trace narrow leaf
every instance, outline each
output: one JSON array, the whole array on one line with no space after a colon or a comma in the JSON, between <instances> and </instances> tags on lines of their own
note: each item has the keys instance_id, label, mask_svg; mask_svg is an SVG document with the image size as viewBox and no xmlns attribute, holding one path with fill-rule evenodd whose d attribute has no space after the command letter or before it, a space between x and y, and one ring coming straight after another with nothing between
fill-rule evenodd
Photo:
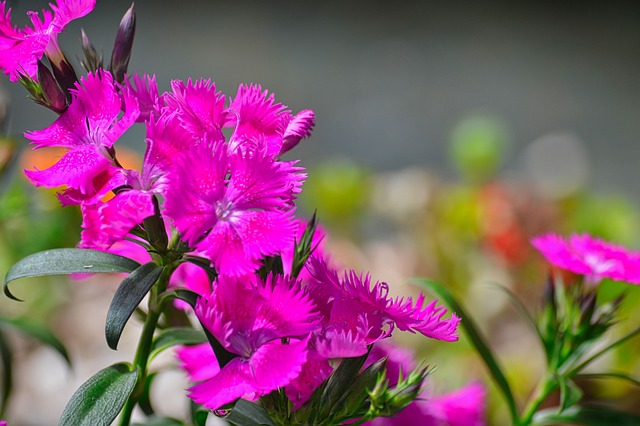
<instances>
[{"instance_id":1,"label":"narrow leaf","mask_svg":"<svg viewBox=\"0 0 640 426\"><path fill-rule=\"evenodd\" d=\"M153 416L155 413L151 400L150 394L152 385L154 381L158 374L157 372L153 372L146 375L145 384L142 393L138 399L138 405L143 412L147 416Z\"/></svg>"},{"instance_id":2,"label":"narrow leaf","mask_svg":"<svg viewBox=\"0 0 640 426\"><path fill-rule=\"evenodd\" d=\"M176 345L194 345L207 342L207 337L203 331L186 327L177 327L164 330L156 336L152 343L150 354L150 359L152 359L164 350Z\"/></svg>"},{"instance_id":3,"label":"narrow leaf","mask_svg":"<svg viewBox=\"0 0 640 426\"><path fill-rule=\"evenodd\" d=\"M505 397L513 423L517 425L518 419L518 413L514 397L509 384L492 351L487 344L485 339L480 332L476 324L448 290L441 285L433 281L424 279L417 279L416 281L433 293L454 312L461 318L462 325L469 339L476 350L483 360L489 371L494 381Z\"/></svg>"},{"instance_id":4,"label":"narrow leaf","mask_svg":"<svg viewBox=\"0 0 640 426\"><path fill-rule=\"evenodd\" d=\"M536 413L533 420L533 424L540 426L547 425L568 424L590 426L636 426L640 424L640 415L615 410L610 408L597 406L574 406L559 414L556 408L542 410Z\"/></svg>"},{"instance_id":5,"label":"narrow leaf","mask_svg":"<svg viewBox=\"0 0 640 426\"><path fill-rule=\"evenodd\" d=\"M59 339L45 326L24 318L6 318L0 317L0 322L11 326L23 333L35 338L41 342L57 351L65 360L70 367L71 363L67 350Z\"/></svg>"},{"instance_id":6,"label":"narrow leaf","mask_svg":"<svg viewBox=\"0 0 640 426\"><path fill-rule=\"evenodd\" d=\"M42 251L26 257L13 265L6 274L4 284L4 292L10 299L19 300L8 290L8 284L17 279L29 277L56 275L63 275L77 273L110 273L131 272L140 266L138 263L126 257L94 250L70 248Z\"/></svg>"},{"instance_id":7,"label":"narrow leaf","mask_svg":"<svg viewBox=\"0 0 640 426\"><path fill-rule=\"evenodd\" d=\"M254 403L240 399L235 405L231 412L225 419L234 425L239 426L275 426L274 422L264 410L262 407Z\"/></svg>"},{"instance_id":8,"label":"narrow leaf","mask_svg":"<svg viewBox=\"0 0 640 426\"><path fill-rule=\"evenodd\" d=\"M80 387L74 394L64 410L58 426L109 426L122 409L134 388L139 377L139 369L131 370L130 364L120 363L108 367L100 371L84 383Z\"/></svg>"},{"instance_id":9,"label":"narrow leaf","mask_svg":"<svg viewBox=\"0 0 640 426\"><path fill-rule=\"evenodd\" d=\"M0 360L2 364L2 383L1 381L2 394L0 402L0 414L3 418L6 410L9 399L11 395L13 383L13 357L11 349L3 333L0 331Z\"/></svg>"},{"instance_id":10,"label":"narrow leaf","mask_svg":"<svg viewBox=\"0 0 640 426\"><path fill-rule=\"evenodd\" d=\"M110 348L116 350L118 342L120 338L125 325L142 300L161 275L163 268L152 262L141 266L124 279L116 291L108 310L105 328L105 333L107 342Z\"/></svg>"},{"instance_id":11,"label":"narrow leaf","mask_svg":"<svg viewBox=\"0 0 640 426\"><path fill-rule=\"evenodd\" d=\"M616 379L626 381L633 385L640 387L640 379L631 376L624 373L614 372L606 372L604 373L599 373L579 374L574 377L577 379Z\"/></svg>"}]
</instances>

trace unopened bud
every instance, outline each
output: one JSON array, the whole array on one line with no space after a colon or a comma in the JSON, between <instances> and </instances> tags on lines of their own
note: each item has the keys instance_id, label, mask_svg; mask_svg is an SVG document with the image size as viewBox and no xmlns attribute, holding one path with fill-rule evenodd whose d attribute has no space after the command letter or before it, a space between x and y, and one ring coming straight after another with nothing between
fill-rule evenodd
<instances>
[{"instance_id":1,"label":"unopened bud","mask_svg":"<svg viewBox=\"0 0 640 426\"><path fill-rule=\"evenodd\" d=\"M78 79L75 71L60 48L56 37L52 37L46 49L45 53L50 62L55 79L65 95L67 102L71 102L71 94L70 89L73 89Z\"/></svg>"},{"instance_id":2,"label":"unopened bud","mask_svg":"<svg viewBox=\"0 0 640 426\"><path fill-rule=\"evenodd\" d=\"M131 7L127 10L120 23L111 58L110 69L116 81L123 84L125 74L127 70L132 48L135 32L136 20L134 8L134 4L132 3Z\"/></svg>"},{"instance_id":3,"label":"unopened bud","mask_svg":"<svg viewBox=\"0 0 640 426\"><path fill-rule=\"evenodd\" d=\"M42 104L45 106L58 113L64 112L67 108L66 98L64 93L56 81L50 70L46 67L42 61L38 60L37 64L38 68L38 79L42 92L43 100Z\"/></svg>"},{"instance_id":4,"label":"unopened bud","mask_svg":"<svg viewBox=\"0 0 640 426\"><path fill-rule=\"evenodd\" d=\"M93 45L90 41L84 29L81 29L82 39L82 49L86 58L82 62L83 67L89 72L94 72L103 67L103 60L102 55L97 52Z\"/></svg>"}]
</instances>

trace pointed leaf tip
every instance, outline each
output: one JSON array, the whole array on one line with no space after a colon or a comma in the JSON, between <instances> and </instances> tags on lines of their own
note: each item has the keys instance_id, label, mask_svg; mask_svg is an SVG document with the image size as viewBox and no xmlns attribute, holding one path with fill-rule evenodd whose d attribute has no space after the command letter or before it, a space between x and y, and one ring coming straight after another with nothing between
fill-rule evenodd
<instances>
[{"instance_id":1,"label":"pointed leaf tip","mask_svg":"<svg viewBox=\"0 0 640 426\"><path fill-rule=\"evenodd\" d=\"M8 285L11 281L23 278L42 276L93 273L115 273L130 272L141 266L137 262L125 257L95 250L71 248L63 248L43 251L33 254L22 259L13 265L6 274L4 282L4 294L13 300L21 301L10 292Z\"/></svg>"}]
</instances>

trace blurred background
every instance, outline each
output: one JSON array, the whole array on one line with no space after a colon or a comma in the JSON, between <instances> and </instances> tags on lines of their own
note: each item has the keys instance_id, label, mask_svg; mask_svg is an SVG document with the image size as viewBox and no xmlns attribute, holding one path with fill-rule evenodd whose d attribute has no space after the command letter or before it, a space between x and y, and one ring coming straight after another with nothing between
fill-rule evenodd
<instances>
[{"instance_id":1,"label":"blurred background","mask_svg":"<svg viewBox=\"0 0 640 426\"><path fill-rule=\"evenodd\" d=\"M412 276L426 276L450 285L482 325L514 379L520 397L527 397L539 375L543 357L498 286L510 288L534 311L539 304L546 268L527 243L530 236L551 230L564 233L585 231L636 248L640 247L639 185L636 159L640 157L640 4L586 4L582 2L455 2L406 1L402 2L237 2L137 0L137 34L128 71L155 74L161 90L169 90L170 79L211 78L222 92L232 97L240 83L260 83L294 111L310 108L318 115L313 135L287 157L299 158L310 174L298 210L307 216L315 210L329 235L328 248L345 267L370 270L374 278L390 282L393 293L415 295L418 290L408 284ZM108 363L131 359L140 328L128 324L119 352L109 351L102 338L105 313L118 279L72 282L56 279L25 280L16 292L28 303L0 302L0 315L10 318L25 316L50 325L68 348L75 367L71 372L57 354L10 330L7 339L16 354L15 390L7 417L13 424L54 425L67 400L80 383ZM59 209L52 191L33 190L20 174L23 168L41 167L54 157L26 151L22 131L47 127L56 115L30 102L21 86L0 78L4 137L0 154L2 196L0 200L0 273L22 256L44 249L75 245L79 234L79 214L73 208ZM438 369L430 386L434 394L451 390L471 380L487 380L482 367L465 342L438 345L407 335L397 337ZM93 13L71 24L59 40L73 64L79 63L81 26L108 61L120 18L131 4L121 0L99 1ZM583 383L587 393L629 408L638 400L625 384ZM638 374L637 343L631 343L603 362ZM144 149L144 128L140 125L127 132L122 142L134 164ZM14 24L24 26L27 11L46 7L44 1L9 1ZM167 386L157 386L158 395L188 386L180 372L166 374ZM626 288L632 301L640 299L637 288L607 282L602 297L614 297ZM505 409L492 395L489 408L493 424L500 424ZM179 415L187 402L164 397L168 414ZM640 317L629 308L622 329L631 329Z\"/></svg>"}]
</instances>

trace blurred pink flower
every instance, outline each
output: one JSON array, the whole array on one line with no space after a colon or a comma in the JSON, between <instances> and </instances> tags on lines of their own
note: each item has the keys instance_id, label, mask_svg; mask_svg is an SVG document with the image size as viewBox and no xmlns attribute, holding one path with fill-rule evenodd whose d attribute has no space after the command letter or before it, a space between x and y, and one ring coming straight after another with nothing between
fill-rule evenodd
<instances>
[{"instance_id":1,"label":"blurred pink flower","mask_svg":"<svg viewBox=\"0 0 640 426\"><path fill-rule=\"evenodd\" d=\"M573 233L567 240L557 234L545 234L532 239L530 243L554 266L585 276L588 282L596 283L605 278L637 284L640 284L640 253L630 251L623 247L593 237L587 234L578 235Z\"/></svg>"},{"instance_id":2,"label":"blurred pink flower","mask_svg":"<svg viewBox=\"0 0 640 426\"><path fill-rule=\"evenodd\" d=\"M17 81L21 73L37 80L37 60L41 58L45 52L54 53L59 50L57 40L57 35L62 32L68 23L89 13L95 7L95 0L59 0L49 5L53 11L42 10L42 18L37 12L31 11L27 12L33 26L20 29L13 27L10 17L11 9L6 9L6 2L0 2L0 68L4 69L5 74L9 75L11 81Z\"/></svg>"}]
</instances>

